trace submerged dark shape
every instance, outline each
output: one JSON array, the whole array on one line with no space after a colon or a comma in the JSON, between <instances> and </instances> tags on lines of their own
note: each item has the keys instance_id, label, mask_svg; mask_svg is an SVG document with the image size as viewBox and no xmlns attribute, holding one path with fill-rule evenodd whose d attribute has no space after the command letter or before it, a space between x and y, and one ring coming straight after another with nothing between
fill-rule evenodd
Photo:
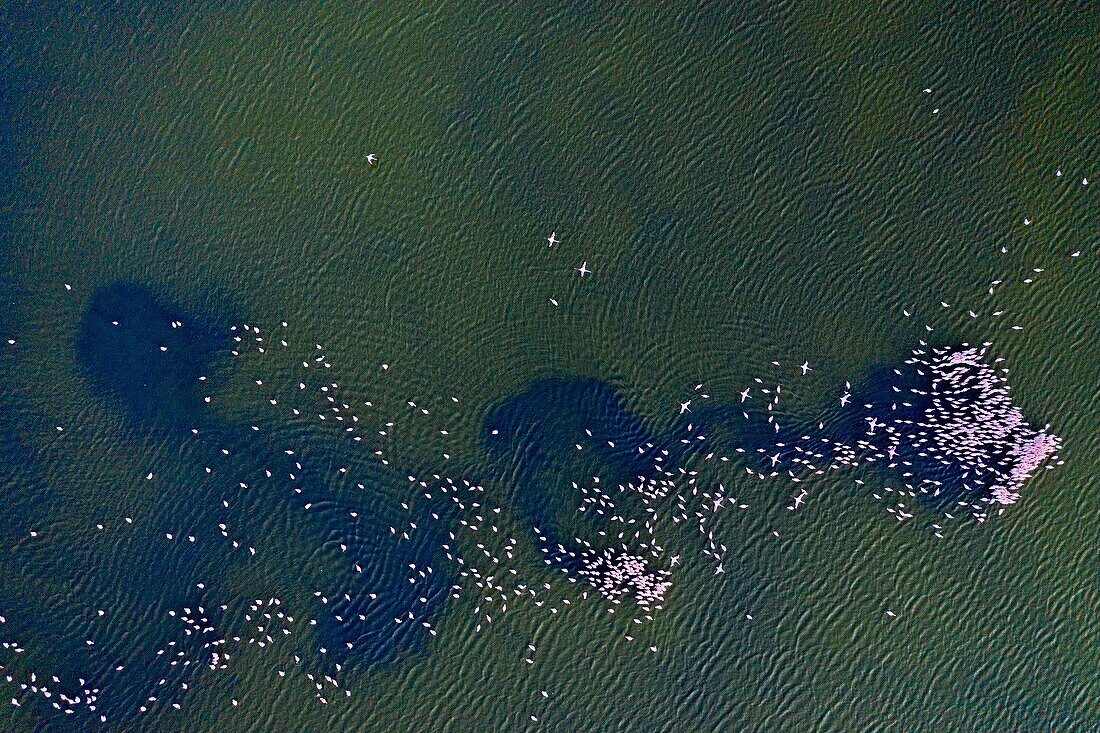
<instances>
[{"instance_id":1,"label":"submerged dark shape","mask_svg":"<svg viewBox=\"0 0 1100 733\"><path fill-rule=\"evenodd\" d=\"M886 423L884 430L905 454L956 471L965 488L983 500L1005 505L1017 502L1021 487L1037 468L1054 455L1060 445L1059 439L1044 429L1036 430L1027 425L1019 408L1012 403L1007 382L985 359L987 349L963 345L916 351L904 364L917 384L909 388L919 411L912 419L896 425Z\"/></svg>"},{"instance_id":2,"label":"submerged dark shape","mask_svg":"<svg viewBox=\"0 0 1100 733\"><path fill-rule=\"evenodd\" d=\"M396 472L366 463L357 464L353 473L358 488L347 490L325 485L323 478L307 468L318 460L312 457L301 477L302 501L314 502L301 529L331 558L330 571L313 579L314 587L323 589L316 615L318 640L329 649L329 661L372 669L398 663L410 655L426 651L430 631L442 617L456 573L453 564L445 562L443 550L451 517L447 508L431 518L429 504L412 503L410 511L403 511L395 497L408 485ZM320 661L314 653L306 655L315 662Z\"/></svg>"},{"instance_id":3,"label":"submerged dark shape","mask_svg":"<svg viewBox=\"0 0 1100 733\"><path fill-rule=\"evenodd\" d=\"M126 282L105 287L92 295L76 340L77 365L106 402L120 409L139 439L154 438L185 459L183 463L161 462L143 490L155 512L139 526L158 525L143 541L117 546L116 574L103 573L102 585L126 588L126 597L138 597L137 607L156 610L129 621L129 629L142 639L174 642L177 652L185 647L173 634L184 635L194 658L208 662L154 672L174 684L150 688L150 671L136 659L136 651L118 647L114 639L102 639L93 652L95 663L86 675L106 691L98 711L114 720L134 715L151 693L157 695L160 707L185 700L179 683L196 681L247 645L232 633L249 625L236 613L241 601L223 581L244 565L262 562L269 586L255 588L256 597L286 596L290 614L316 620L314 644L303 646L297 631L281 641L280 654L289 646L299 667L333 671L333 665L369 667L396 663L426 648L430 635L423 623L435 623L445 608L454 573L441 559L448 522L423 519L418 508L411 516L423 530L408 540L389 531L405 518L393 498L408 491L404 471L376 466L356 447L311 431L305 441L298 424L270 420L258 413L238 423L210 410L204 399L225 376L235 329L216 326L222 319L186 312L139 284ZM178 627L185 609L205 614L202 633ZM286 566L269 564L273 547L305 552ZM336 466L349 467L357 486L336 479ZM234 521L242 512L253 518L247 522ZM411 612L417 619L395 624Z\"/></svg>"},{"instance_id":4,"label":"submerged dark shape","mask_svg":"<svg viewBox=\"0 0 1100 733\"><path fill-rule=\"evenodd\" d=\"M648 518L656 518L656 502L683 481L692 484L690 465L706 448L706 460L738 454L751 476L802 481L808 476L859 466L876 466L900 479L905 493L931 508L947 512L963 507L983 521L991 508L1017 502L1022 486L1041 465L1055 459L1061 441L1054 435L1027 425L1019 408L1012 403L1006 377L986 359L988 346L963 345L916 348L903 363L873 369L855 396L847 392L824 419L811 421L779 413L781 385L762 390L760 409L741 404L697 403L692 412L680 415L664 433L652 433L631 413L611 386L592 379L550 379L538 381L491 412L485 424L484 444L499 473L515 486L515 500L538 528L549 565L590 577L598 588L619 555L640 568L645 555L622 543L599 541L596 546L580 537L568 537L563 527L609 529L605 509L620 521L630 513L623 504L632 492L643 494ZM615 593L620 596L637 578L615 577ZM893 511L899 520L912 517L901 502ZM617 483L619 492L613 500L605 491ZM723 487L708 500L721 504ZM577 524L575 508L586 520Z\"/></svg>"},{"instance_id":5,"label":"submerged dark shape","mask_svg":"<svg viewBox=\"0 0 1100 733\"><path fill-rule=\"evenodd\" d=\"M118 400L135 420L164 426L189 427L200 419L204 411L200 378L209 375L214 353L225 346L199 319L163 302L146 288L136 283L119 282L99 290L92 296L82 321L76 343L78 361L93 383Z\"/></svg>"},{"instance_id":6,"label":"submerged dark shape","mask_svg":"<svg viewBox=\"0 0 1100 733\"><path fill-rule=\"evenodd\" d=\"M484 438L486 449L495 466L517 484L516 502L547 534L558 537L562 508L557 499L575 500L575 496L561 494L564 476L576 476L586 468L600 468L603 482L626 482L654 472L653 455L639 453L636 447L650 443L657 450L658 437L649 432L638 417L629 412L612 386L598 380L553 378L534 382L524 391L510 398L493 410L485 421ZM586 450L578 451L576 445L583 441Z\"/></svg>"},{"instance_id":7,"label":"submerged dark shape","mask_svg":"<svg viewBox=\"0 0 1100 733\"><path fill-rule=\"evenodd\" d=\"M904 485L925 503L944 510L965 505L978 519L984 519L991 505L1009 505L1019 500L1021 487L1041 465L1055 459L1061 441L1045 428L1036 430L1026 423L1020 409L1012 403L1005 374L987 361L988 344L978 347L965 343L954 346L916 348L902 364L873 370L847 408L840 408L824 427L797 444L796 451L818 458L831 469L871 463L901 475Z\"/></svg>"},{"instance_id":8,"label":"submerged dark shape","mask_svg":"<svg viewBox=\"0 0 1100 733\"><path fill-rule=\"evenodd\" d=\"M583 578L614 603L626 595L645 608L660 602L667 587L669 571L652 568L650 562L661 554L650 541L636 546L599 547L577 535L611 528L611 521L645 520L644 508L631 505L633 488L615 495L613 504L604 489L632 487L662 472L662 464L675 465L685 453L678 442L652 434L637 416L630 412L612 386L594 379L557 379L539 380L492 411L483 428L486 448L497 470L515 483L514 501L538 528L541 549L549 566ZM577 502L593 501L595 496L608 511L585 512ZM578 508L585 521L577 524ZM590 482L580 486L569 478Z\"/></svg>"}]
</instances>

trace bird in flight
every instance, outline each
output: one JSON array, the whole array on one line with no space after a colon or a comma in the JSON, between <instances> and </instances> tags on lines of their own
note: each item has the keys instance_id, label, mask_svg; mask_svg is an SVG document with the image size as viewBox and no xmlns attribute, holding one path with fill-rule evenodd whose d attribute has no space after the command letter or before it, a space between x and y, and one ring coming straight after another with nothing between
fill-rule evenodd
<instances>
[{"instance_id":1,"label":"bird in flight","mask_svg":"<svg viewBox=\"0 0 1100 733\"><path fill-rule=\"evenodd\" d=\"M552 247L556 244L560 242L561 240L556 239L556 232L552 232L550 236L546 238L548 242L548 247Z\"/></svg>"},{"instance_id":2,"label":"bird in flight","mask_svg":"<svg viewBox=\"0 0 1100 733\"><path fill-rule=\"evenodd\" d=\"M580 267L574 269L579 272L582 278L591 273L592 271L587 268L587 263L585 260Z\"/></svg>"},{"instance_id":3,"label":"bird in flight","mask_svg":"<svg viewBox=\"0 0 1100 733\"><path fill-rule=\"evenodd\" d=\"M377 155L372 153L366 156L366 160L371 166L375 165L377 159Z\"/></svg>"}]
</instances>

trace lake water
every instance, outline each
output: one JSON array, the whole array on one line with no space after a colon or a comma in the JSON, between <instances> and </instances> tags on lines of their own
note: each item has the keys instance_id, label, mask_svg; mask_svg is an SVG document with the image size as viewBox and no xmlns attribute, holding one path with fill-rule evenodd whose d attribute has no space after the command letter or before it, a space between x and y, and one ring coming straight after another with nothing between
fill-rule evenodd
<instances>
[{"instance_id":1,"label":"lake water","mask_svg":"<svg viewBox=\"0 0 1100 733\"><path fill-rule=\"evenodd\" d=\"M605 4L429 5L338 2L298 4L70 4L12 6L0 13L0 285L0 493L0 729L15 731L1100 731L1099 694L1100 266L1100 8L1091 3L939 7L926 4ZM842 413L838 397L889 401L891 373L924 341L935 347L989 342L1027 424L1059 436L1058 458L1024 484L1019 501L979 521L925 495L907 501L901 522L890 498L909 478L873 463L815 474L792 462L803 435L848 442L863 431L862 413ZM671 581L659 610L609 602L577 575L585 542L639 553L650 506L630 495L599 517L576 509L603 489L664 475L691 506L681 523L661 515L659 566Z\"/></svg>"}]
</instances>

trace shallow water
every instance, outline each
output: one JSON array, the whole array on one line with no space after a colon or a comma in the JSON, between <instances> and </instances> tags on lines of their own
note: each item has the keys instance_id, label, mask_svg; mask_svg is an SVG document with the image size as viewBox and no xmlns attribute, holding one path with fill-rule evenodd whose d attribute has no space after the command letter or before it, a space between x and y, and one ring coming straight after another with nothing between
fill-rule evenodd
<instances>
[{"instance_id":1,"label":"shallow water","mask_svg":"<svg viewBox=\"0 0 1100 733\"><path fill-rule=\"evenodd\" d=\"M0 648L0 728L11 730L809 731L1100 730L1097 639L1098 303L1099 12L1092 3L942 10L915 4L690 8L527 4L515 9L324 2L308 8L238 4L17 7L0 14L0 276L6 306L0 317L0 486L4 499L0 596ZM1029 480L1018 503L984 521L941 522L942 504L913 502L913 519L899 523L874 497L903 479L875 465L790 481L757 479L763 448L812 432L840 439L860 427L836 402L849 379L857 401L889 389L889 371L924 339L935 345L992 342L1026 420L1061 437L1060 465ZM719 576L695 526L661 524L661 544L682 558L662 609L639 625L550 562L533 526L556 542L597 541L608 520L578 515L576 483L611 487L654 472L636 448L648 442L738 503L707 526L728 550ZM514 598L507 613L478 595L471 566L540 591L541 606ZM32 673L66 695L98 687L97 711L65 714L19 687ZM294 616L258 647L251 603ZM783 384L779 438L769 432L761 389ZM225 670L207 667L209 639L227 637ZM263 341L239 346L244 324L261 327ZM188 635L183 609L209 620Z\"/></svg>"}]
</instances>

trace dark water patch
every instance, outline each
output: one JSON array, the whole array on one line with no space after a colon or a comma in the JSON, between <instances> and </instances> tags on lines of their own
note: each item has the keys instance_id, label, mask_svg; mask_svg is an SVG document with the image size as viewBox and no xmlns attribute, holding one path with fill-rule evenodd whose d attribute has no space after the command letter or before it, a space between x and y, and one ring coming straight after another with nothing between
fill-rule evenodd
<instances>
[{"instance_id":1,"label":"dark water patch","mask_svg":"<svg viewBox=\"0 0 1100 733\"><path fill-rule=\"evenodd\" d=\"M706 436L705 446L696 444L693 451L700 452L705 448L706 452L732 458L743 453L748 464L754 465L764 453L772 453L779 449L783 454L798 442L809 430L817 428L811 422L759 409L754 405L730 403L710 402L693 406L692 420L695 428L690 434ZM769 417L778 418L776 422L769 422ZM777 421L779 425L779 430L774 429Z\"/></svg>"},{"instance_id":2,"label":"dark water patch","mask_svg":"<svg viewBox=\"0 0 1100 733\"><path fill-rule=\"evenodd\" d=\"M348 668L379 669L401 661L410 655L426 653L431 635L426 623L435 628L443 614L456 573L441 549L448 539L440 520L434 520L426 509L405 513L395 501L376 494L368 505L330 502L309 513L316 532L326 534L326 551L345 568L334 583L332 577L317 580L327 597L318 610L317 636L328 649L328 662L338 661ZM351 517L352 505L357 508L358 517Z\"/></svg>"},{"instance_id":3,"label":"dark water patch","mask_svg":"<svg viewBox=\"0 0 1100 733\"><path fill-rule=\"evenodd\" d=\"M656 443L658 439L639 419L627 409L623 400L609 384L595 379L550 378L534 382L523 392L507 400L488 414L484 429L484 442L491 455L524 445L517 467L519 474L540 470L542 463L566 447L574 447L580 438L589 438L591 450L605 460L620 465L632 474L643 472L652 462L650 458L637 454L636 447L648 443ZM528 454L532 460L524 460ZM530 454L529 448L537 450ZM593 434L587 437L586 430Z\"/></svg>"},{"instance_id":4,"label":"dark water patch","mask_svg":"<svg viewBox=\"0 0 1100 733\"><path fill-rule=\"evenodd\" d=\"M239 609L243 599L225 583L245 567L254 581L246 593L287 598L301 628L311 616L318 621L305 644L298 629L289 642L301 667L335 673L335 665L374 669L425 651L430 634L422 622L436 623L444 610L453 574L442 561L446 517L433 521L421 507L404 514L393 496L408 487L399 471L374 471L369 462L355 461L355 450L310 435L309 447L290 456L272 445L287 445L286 435L265 435L243 425L208 425L185 451L187 466L159 466L146 495L155 511L128 540L111 545L111 563L96 562L94 557L65 567L121 597L107 607L113 624L99 633L96 650L87 656L82 651L84 631L71 621L87 611L69 598L56 610L60 627L56 634L40 626L35 633L84 658L87 664L64 667L95 682L103 691L99 709L111 719L134 725L143 717L140 707L163 709L174 703L186 706L188 693L180 689L182 682L194 687L220 680L226 673L210 669L213 648L205 645L222 638L249 635ZM213 631L185 630L179 615L201 607ZM278 665L291 665L287 646L278 646L264 658ZM411 520L421 529L406 540L388 531ZM221 650L236 656L243 642L230 640ZM338 466L350 467L347 479L336 479ZM214 528L224 522L230 537L221 537ZM411 610L417 619L395 624ZM213 474L204 478L203 464L212 466ZM416 571L433 567L423 580ZM329 602L324 604L313 592L320 591Z\"/></svg>"},{"instance_id":5,"label":"dark water patch","mask_svg":"<svg viewBox=\"0 0 1100 733\"><path fill-rule=\"evenodd\" d=\"M647 612L661 604L669 586L671 571L653 565L659 555L649 525L653 509L645 505L642 487L653 475L676 471L685 452L677 440L651 432L629 409L611 386L594 379L548 379L533 383L527 390L501 404L487 416L483 438L495 474L513 487L512 502L533 522L544 563L576 579L583 579L613 604L627 597Z\"/></svg>"},{"instance_id":6,"label":"dark water patch","mask_svg":"<svg viewBox=\"0 0 1100 733\"><path fill-rule=\"evenodd\" d=\"M405 471L392 465L384 466L359 446L317 426L275 422L266 414L258 414L249 422L227 430L217 446L229 449L215 473L230 474L218 499L225 498L233 509L224 512L235 536L256 547L268 584L277 592L306 605L308 615L316 619L314 649L298 648L303 665L333 671L335 663L347 668L373 669L397 663L410 655L426 652L430 633L423 623L435 625L445 612L448 590L455 579L454 567L443 560L452 514L448 508L416 500Z\"/></svg>"},{"instance_id":7,"label":"dark water patch","mask_svg":"<svg viewBox=\"0 0 1100 733\"><path fill-rule=\"evenodd\" d=\"M1023 480L1057 448L1057 438L1028 428L1008 397L1007 384L983 358L985 352L965 344L956 347L916 349L903 363L876 366L838 405L834 396L814 419L781 413L776 393L756 395L757 406L700 401L663 431L649 430L609 385L593 379L546 379L534 383L489 412L482 439L496 478L513 486L513 502L536 525L545 560L553 567L574 573L619 562L605 553L629 552L613 538L611 519L621 522L619 533L654 509L631 504L631 486L645 485L645 491L677 491L693 458L730 460L761 476L802 481L810 476L864 466L902 501L892 510L900 520L912 517L905 496L935 513L970 513L982 521L992 507L1012 502Z\"/></svg>"},{"instance_id":8,"label":"dark water patch","mask_svg":"<svg viewBox=\"0 0 1100 733\"><path fill-rule=\"evenodd\" d=\"M161 300L145 287L135 283L120 282L103 288L93 294L81 323L76 348L79 363L92 382L125 408L130 418L150 426L189 428L205 421L208 412L202 397L214 387L209 382L215 354L228 348L228 340L205 321Z\"/></svg>"},{"instance_id":9,"label":"dark water patch","mask_svg":"<svg viewBox=\"0 0 1100 733\"><path fill-rule=\"evenodd\" d=\"M1037 430L1028 426L1019 408L1012 403L1004 369L986 356L986 349L963 344L949 347L925 347L915 350L902 364L870 368L866 378L844 397L851 399L847 407L832 406L821 427L809 427L796 448L828 468L845 468L866 462L888 472L927 507L943 512L954 506L968 507L967 511L984 520L988 506L999 507L1016 502L1021 487L1034 471L1056 459L1060 440L1045 428Z\"/></svg>"},{"instance_id":10,"label":"dark water patch","mask_svg":"<svg viewBox=\"0 0 1100 733\"><path fill-rule=\"evenodd\" d=\"M932 405L932 399L927 392L930 385L910 364L874 365L853 389L851 409L835 411L835 418L829 421L826 434L835 442L853 445L863 442L869 446L862 453L880 453L890 441L885 426L897 426L904 434L911 434L926 417ZM940 512L952 506L968 492L966 471L959 465L924 455L907 440L898 441L893 457L878 458L879 477L890 483L901 483L918 492L917 500L928 510ZM869 427L872 423L883 426L871 435Z\"/></svg>"},{"instance_id":11,"label":"dark water patch","mask_svg":"<svg viewBox=\"0 0 1100 733\"><path fill-rule=\"evenodd\" d=\"M483 430L484 446L498 476L514 482L517 493L513 498L517 505L546 531L556 535L556 527L564 521L566 506L577 502L568 498L570 480L589 481L597 474L608 488L654 472L654 455L666 449L667 442L648 430L641 420L626 409L624 402L611 386L596 379L562 379L538 380L520 394L506 400L487 416ZM638 446L652 445L645 453L638 453Z\"/></svg>"},{"instance_id":12,"label":"dark water patch","mask_svg":"<svg viewBox=\"0 0 1100 733\"><path fill-rule=\"evenodd\" d=\"M15 176L25 163L25 155L18 145L22 135L19 123L19 116L27 99L26 81L23 73L6 63L0 75L0 158L4 163L0 167L0 257L4 256L12 241L12 233L9 228L12 220L12 213L16 203L14 190Z\"/></svg>"},{"instance_id":13,"label":"dark water patch","mask_svg":"<svg viewBox=\"0 0 1100 733\"><path fill-rule=\"evenodd\" d=\"M179 608L215 605L212 598L224 597L222 581L248 561L245 549L235 551L213 529L220 519L216 498L224 493L219 481L203 478L198 470L166 460L158 462L156 480L145 482L140 503L132 507L133 525L114 515L68 516L62 525L51 526L49 544L17 552L13 560L25 575L35 579L25 589L34 593L22 605L34 620L34 637L49 647L36 649L28 661L29 668L58 675L63 681L82 678L100 690L95 719L104 714L115 724L138 724L140 706L163 707L186 698L178 684L196 681L206 665L192 653L188 665L170 665L175 658L162 651L171 640L173 655L195 640L167 613ZM106 528L99 532L90 526L100 520ZM57 536L63 526L75 530ZM151 694L159 698L155 704L147 699ZM70 486L68 492L88 490Z\"/></svg>"},{"instance_id":14,"label":"dark water patch","mask_svg":"<svg viewBox=\"0 0 1100 733\"><path fill-rule=\"evenodd\" d=\"M180 685L201 686L225 674L210 669L210 642L241 633L239 575L245 567L256 586L243 592L284 596L298 604L296 615L317 618L308 649L297 636L292 640L304 668L333 670L334 666L370 668L393 664L427 649L429 630L442 616L455 574L442 558L450 514L415 503L405 512L396 497L410 494L405 472L393 467L384 469L363 449L314 425L271 417L258 409L230 423L209 410L202 395L218 394L216 385L198 380L221 367L228 340L212 319L169 304L141 285L121 282L94 293L81 325L76 352L77 363L101 398L126 418L125 448L150 457L150 477L133 475L120 503L135 520L131 526L119 516L59 512L61 525L75 530L30 553L17 553L12 561L40 581L0 599L13 617L35 618L33 637L53 647L28 650L26 668L49 669L63 680L84 679L101 690L97 710L118 725L140 725L143 704L152 711L187 702ZM16 545L53 495L96 505L97 483L67 487L65 495L28 484L23 470L23 503L8 512L8 548ZM181 623L179 613L202 606L213 631L188 630ZM6 456L27 459L14 427L5 423L0 442ZM186 652L189 663L173 665L164 648ZM34 588L69 589L32 598ZM318 589L332 600L326 605L311 594ZM74 715L60 725L84 725ZM44 721L65 720L46 711Z\"/></svg>"}]
</instances>

